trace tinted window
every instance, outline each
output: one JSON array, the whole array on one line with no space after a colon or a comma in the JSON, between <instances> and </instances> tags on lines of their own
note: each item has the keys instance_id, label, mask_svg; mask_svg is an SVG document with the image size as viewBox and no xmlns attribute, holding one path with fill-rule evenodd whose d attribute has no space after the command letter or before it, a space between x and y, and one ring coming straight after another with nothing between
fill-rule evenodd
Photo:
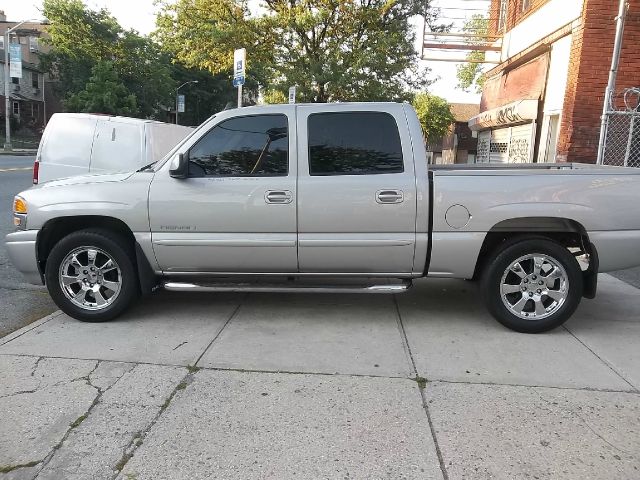
<instances>
[{"instance_id":1,"label":"tinted window","mask_svg":"<svg viewBox=\"0 0 640 480\"><path fill-rule=\"evenodd\" d=\"M286 176L288 172L288 129L286 115L261 115L235 118L221 122L196 143L189 151L189 176Z\"/></svg>"},{"instance_id":2,"label":"tinted window","mask_svg":"<svg viewBox=\"0 0 640 480\"><path fill-rule=\"evenodd\" d=\"M310 114L308 121L309 143L309 166L311 175L356 175L398 173L403 172L403 160L399 134L395 119L389 114L377 112L343 112L339 113Z\"/></svg>"}]
</instances>

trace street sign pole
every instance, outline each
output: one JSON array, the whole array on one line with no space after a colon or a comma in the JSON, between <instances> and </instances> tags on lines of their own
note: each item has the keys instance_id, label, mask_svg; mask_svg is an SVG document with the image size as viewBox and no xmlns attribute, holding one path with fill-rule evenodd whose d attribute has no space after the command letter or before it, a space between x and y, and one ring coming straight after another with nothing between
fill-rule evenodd
<instances>
[{"instance_id":1,"label":"street sign pole","mask_svg":"<svg viewBox=\"0 0 640 480\"><path fill-rule=\"evenodd\" d=\"M238 108L242 108L242 95L243 85L245 81L246 53L246 49L244 48L234 50L234 70L233 85L237 87L238 91L238 97L237 104Z\"/></svg>"}]
</instances>

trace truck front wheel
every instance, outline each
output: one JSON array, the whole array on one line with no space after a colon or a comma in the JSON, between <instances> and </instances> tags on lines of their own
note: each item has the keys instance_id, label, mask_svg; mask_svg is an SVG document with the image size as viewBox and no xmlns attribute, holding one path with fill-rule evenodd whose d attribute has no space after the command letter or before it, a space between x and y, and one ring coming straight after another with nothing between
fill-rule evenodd
<instances>
[{"instance_id":1,"label":"truck front wheel","mask_svg":"<svg viewBox=\"0 0 640 480\"><path fill-rule=\"evenodd\" d=\"M574 313L580 302L583 292L583 277L579 264L571 253L564 246L543 237L529 237L508 243L488 261L482 278L481 287L484 299L490 312L500 323L513 330L525 333L538 333L548 331L561 325Z\"/></svg>"},{"instance_id":2,"label":"truck front wheel","mask_svg":"<svg viewBox=\"0 0 640 480\"><path fill-rule=\"evenodd\" d=\"M127 241L119 235L101 229L86 229L69 234L55 245L48 256L45 274L47 288L52 298L61 310L70 316L82 321L97 322L110 320L121 314L137 296L137 275L132 258L132 253Z\"/></svg>"}]
</instances>

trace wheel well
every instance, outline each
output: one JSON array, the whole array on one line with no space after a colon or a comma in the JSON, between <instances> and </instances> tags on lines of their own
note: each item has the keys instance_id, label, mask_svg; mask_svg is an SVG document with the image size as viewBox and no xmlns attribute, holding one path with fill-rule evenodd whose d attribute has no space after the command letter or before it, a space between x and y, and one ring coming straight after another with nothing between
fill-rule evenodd
<instances>
[{"instance_id":1,"label":"wheel well","mask_svg":"<svg viewBox=\"0 0 640 480\"><path fill-rule=\"evenodd\" d=\"M485 265L502 244L520 236L524 237L530 235L543 236L568 248L578 248L581 252L592 254L593 245L589 241L585 228L577 222L569 219L548 217L523 217L504 221L497 224L487 233L477 259L473 279L478 279Z\"/></svg>"},{"instance_id":2,"label":"wheel well","mask_svg":"<svg viewBox=\"0 0 640 480\"><path fill-rule=\"evenodd\" d=\"M45 271L46 261L53 246L65 236L76 231L88 228L100 228L121 234L125 238L130 242L130 246L133 248L135 244L135 238L132 232L124 222L114 217L98 216L76 216L72 217L60 217L48 221L39 232L37 242L37 254L38 262L41 273Z\"/></svg>"}]
</instances>

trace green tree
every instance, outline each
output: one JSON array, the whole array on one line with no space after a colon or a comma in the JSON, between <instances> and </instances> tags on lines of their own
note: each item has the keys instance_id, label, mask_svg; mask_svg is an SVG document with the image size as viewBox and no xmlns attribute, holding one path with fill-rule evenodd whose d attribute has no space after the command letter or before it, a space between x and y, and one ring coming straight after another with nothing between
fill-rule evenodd
<instances>
[{"instance_id":1,"label":"green tree","mask_svg":"<svg viewBox=\"0 0 640 480\"><path fill-rule=\"evenodd\" d=\"M412 16L422 15L430 22L436 22L427 0L266 0L260 13L252 16L246 0L165 0L161 5L156 36L167 50L187 66L203 68L213 73L232 73L233 49L243 46L247 49L248 77L254 79L268 91L278 91L285 95L290 85L297 85L297 98L301 101L317 102L367 100L409 100L411 89L424 89L429 83L427 70L418 66L418 55L414 47L415 34L409 23Z\"/></svg>"},{"instance_id":2,"label":"green tree","mask_svg":"<svg viewBox=\"0 0 640 480\"><path fill-rule=\"evenodd\" d=\"M131 115L137 111L136 96L130 93L121 81L113 67L113 63L108 61L99 61L92 69L92 74L84 90L70 95L65 103L65 107L69 110L79 112L91 112L118 115Z\"/></svg>"},{"instance_id":3,"label":"green tree","mask_svg":"<svg viewBox=\"0 0 640 480\"><path fill-rule=\"evenodd\" d=\"M449 105L445 99L428 93L420 93L415 96L412 104L417 114L421 124L426 141L434 141L444 136L448 131L451 125L455 122L455 118L452 113Z\"/></svg>"},{"instance_id":4,"label":"green tree","mask_svg":"<svg viewBox=\"0 0 640 480\"><path fill-rule=\"evenodd\" d=\"M482 70L482 63L485 59L485 52L476 50L468 52L467 57L468 62L458 65L457 70L458 88L468 91L474 87L477 93L481 93L485 80L485 76ZM489 21L487 17L479 14L475 14L466 22L463 28L463 32L473 35L469 40L470 43L477 42L487 42L488 34Z\"/></svg>"},{"instance_id":5,"label":"green tree","mask_svg":"<svg viewBox=\"0 0 640 480\"><path fill-rule=\"evenodd\" d=\"M135 95L137 99L136 108L130 115L146 117L156 117L166 104L171 105L172 91L174 87L170 58L151 39L140 36L137 32L124 30L106 9L92 10L86 7L81 0L43 0L43 12L51 24L48 28L50 52L41 55L42 65L57 81L55 87L59 96L65 99L84 91L90 78L93 74L92 69L101 62L108 61L129 94Z\"/></svg>"}]
</instances>

